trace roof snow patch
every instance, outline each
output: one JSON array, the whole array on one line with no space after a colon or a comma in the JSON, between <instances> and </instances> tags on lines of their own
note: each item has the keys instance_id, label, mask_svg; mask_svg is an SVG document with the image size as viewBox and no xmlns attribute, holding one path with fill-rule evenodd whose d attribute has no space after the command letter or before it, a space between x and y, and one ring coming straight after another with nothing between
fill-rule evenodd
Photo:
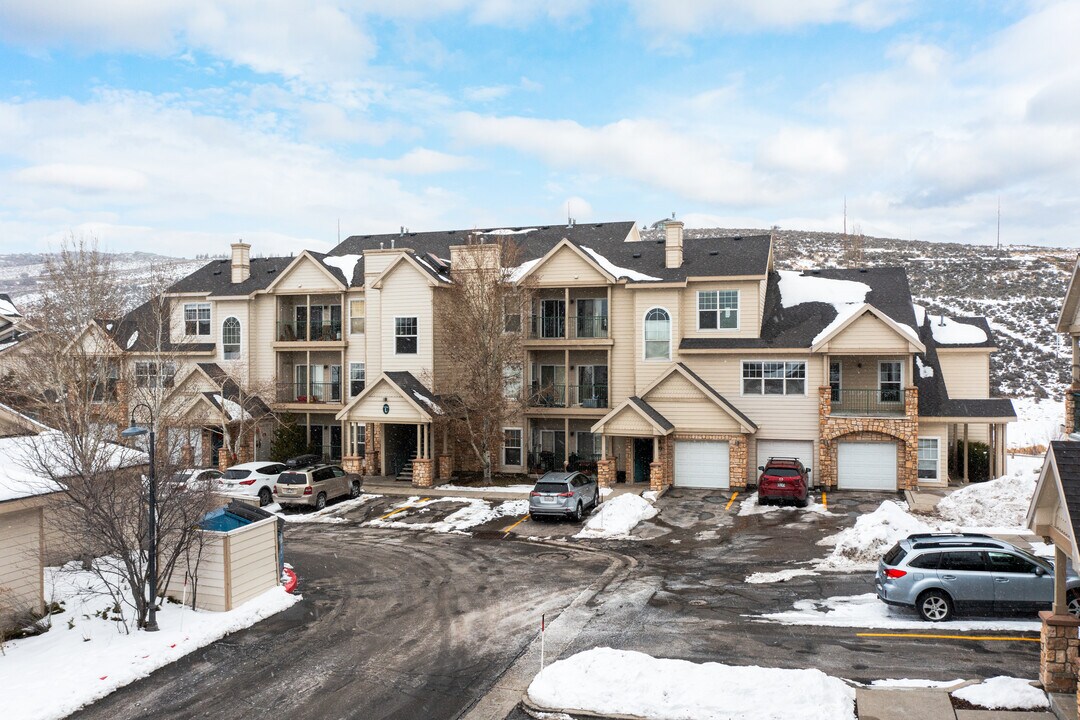
<instances>
[{"instance_id":1,"label":"roof snow patch","mask_svg":"<svg viewBox=\"0 0 1080 720\"><path fill-rule=\"evenodd\" d=\"M662 279L629 269L620 267L615 265L605 257L590 248L582 245L581 249L591 256L603 269L616 278L625 278L632 281L659 281Z\"/></svg>"},{"instance_id":2,"label":"roof snow patch","mask_svg":"<svg viewBox=\"0 0 1080 720\"><path fill-rule=\"evenodd\" d=\"M482 234L488 235L513 235L524 234L537 231L537 228L530 228L516 229L502 228L487 231Z\"/></svg>"},{"instance_id":3,"label":"roof snow patch","mask_svg":"<svg viewBox=\"0 0 1080 720\"><path fill-rule=\"evenodd\" d=\"M16 308L13 303L7 300L0 298L0 315L13 316L21 317L21 315Z\"/></svg>"},{"instance_id":4,"label":"roof snow patch","mask_svg":"<svg viewBox=\"0 0 1080 720\"><path fill-rule=\"evenodd\" d=\"M916 355L915 360L921 378L929 378L934 376L934 370L933 366L925 365L921 356Z\"/></svg>"},{"instance_id":5,"label":"roof snow patch","mask_svg":"<svg viewBox=\"0 0 1080 720\"><path fill-rule=\"evenodd\" d=\"M960 322L948 317L930 315L930 325L934 339L938 344L949 345L981 344L988 340L987 334L980 327Z\"/></svg>"},{"instance_id":6,"label":"roof snow patch","mask_svg":"<svg viewBox=\"0 0 1080 720\"><path fill-rule=\"evenodd\" d=\"M128 339L126 345L126 349L131 349L137 341L139 334L138 329L132 333L132 334Z\"/></svg>"},{"instance_id":7,"label":"roof snow patch","mask_svg":"<svg viewBox=\"0 0 1080 720\"><path fill-rule=\"evenodd\" d=\"M912 306L916 319L916 323L917 327L921 327L925 321L926 311L925 307L919 304L913 303Z\"/></svg>"},{"instance_id":8,"label":"roof snow patch","mask_svg":"<svg viewBox=\"0 0 1080 720\"><path fill-rule=\"evenodd\" d=\"M515 268L509 269L509 280L512 282L517 282L535 266L539 263L542 258L538 258L536 259L527 261L523 263Z\"/></svg>"},{"instance_id":9,"label":"roof snow patch","mask_svg":"<svg viewBox=\"0 0 1080 720\"><path fill-rule=\"evenodd\" d=\"M794 271L779 271L780 278L779 285L783 307L787 308L805 303L818 302L832 305L839 314L851 305L860 305L865 303L866 295L872 290L866 283L807 275Z\"/></svg>"},{"instance_id":10,"label":"roof snow patch","mask_svg":"<svg viewBox=\"0 0 1080 720\"><path fill-rule=\"evenodd\" d=\"M437 414L443 414L443 411L440 406L429 398L414 390L413 395L419 400L429 407L431 410Z\"/></svg>"},{"instance_id":11,"label":"roof snow patch","mask_svg":"<svg viewBox=\"0 0 1080 720\"><path fill-rule=\"evenodd\" d=\"M323 258L323 263L341 271L345 278L347 284L351 284L357 263L361 260L363 254L347 254L339 256L327 256Z\"/></svg>"}]
</instances>

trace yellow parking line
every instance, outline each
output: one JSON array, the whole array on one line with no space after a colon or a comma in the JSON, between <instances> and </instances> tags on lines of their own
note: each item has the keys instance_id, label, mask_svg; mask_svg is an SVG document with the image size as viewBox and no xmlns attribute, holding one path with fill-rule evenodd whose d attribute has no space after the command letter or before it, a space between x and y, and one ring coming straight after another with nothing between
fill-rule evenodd
<instances>
[{"instance_id":1,"label":"yellow parking line","mask_svg":"<svg viewBox=\"0 0 1080 720\"><path fill-rule=\"evenodd\" d=\"M405 505L390 512L384 515L379 517L380 520L388 518L405 511L415 506L412 505ZM421 498L418 503L426 502L431 498Z\"/></svg>"},{"instance_id":2,"label":"yellow parking line","mask_svg":"<svg viewBox=\"0 0 1080 720\"><path fill-rule=\"evenodd\" d=\"M739 493L737 491L733 493L725 507L725 511L729 510Z\"/></svg>"},{"instance_id":3,"label":"yellow parking line","mask_svg":"<svg viewBox=\"0 0 1080 720\"><path fill-rule=\"evenodd\" d=\"M932 634L910 633L856 633L857 637L898 638L929 639L967 640L972 641L1009 641L1040 642L1040 638L1036 637L1010 636L980 636L958 635Z\"/></svg>"},{"instance_id":4,"label":"yellow parking line","mask_svg":"<svg viewBox=\"0 0 1080 720\"><path fill-rule=\"evenodd\" d=\"M515 522L509 526L504 528L503 533L508 534L515 528L530 517L527 513L524 515Z\"/></svg>"}]
</instances>

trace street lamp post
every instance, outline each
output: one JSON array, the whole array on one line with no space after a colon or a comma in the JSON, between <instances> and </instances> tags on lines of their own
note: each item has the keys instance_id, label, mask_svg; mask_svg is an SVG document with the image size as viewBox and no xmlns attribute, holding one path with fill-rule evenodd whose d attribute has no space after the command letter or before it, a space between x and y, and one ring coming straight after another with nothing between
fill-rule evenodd
<instances>
[{"instance_id":1,"label":"street lamp post","mask_svg":"<svg viewBox=\"0 0 1080 720\"><path fill-rule=\"evenodd\" d=\"M148 494L149 498L148 535L149 554L148 561L149 589L150 595L147 620L143 630L150 632L159 631L156 616L157 580L157 526L156 501L155 438L154 420L152 408L144 403L139 403L131 410L131 426L120 433L124 437L134 437L148 434L149 444L148 448L149 462L149 485ZM135 413L140 407L145 408L150 419L149 428L135 426Z\"/></svg>"}]
</instances>

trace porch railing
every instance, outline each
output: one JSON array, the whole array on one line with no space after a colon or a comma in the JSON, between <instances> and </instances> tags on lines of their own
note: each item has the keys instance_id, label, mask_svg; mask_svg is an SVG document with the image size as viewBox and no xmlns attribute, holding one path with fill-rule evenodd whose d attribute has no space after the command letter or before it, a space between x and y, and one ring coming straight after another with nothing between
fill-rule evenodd
<instances>
[{"instance_id":1,"label":"porch railing","mask_svg":"<svg viewBox=\"0 0 1080 720\"><path fill-rule=\"evenodd\" d=\"M529 339L605 339L609 337L609 325L607 316L572 316L550 315L531 315Z\"/></svg>"},{"instance_id":2,"label":"porch railing","mask_svg":"<svg viewBox=\"0 0 1080 720\"><path fill-rule=\"evenodd\" d=\"M832 388L831 393L831 414L845 416L905 416L904 392L902 388L889 387L876 389L862 389Z\"/></svg>"},{"instance_id":3,"label":"porch railing","mask_svg":"<svg viewBox=\"0 0 1080 720\"><path fill-rule=\"evenodd\" d=\"M277 390L277 401L287 403L338 403L342 401L341 382L325 382L299 383L291 383L278 383Z\"/></svg>"},{"instance_id":4,"label":"porch railing","mask_svg":"<svg viewBox=\"0 0 1080 720\"><path fill-rule=\"evenodd\" d=\"M604 408L608 407L608 388L606 384L584 384L580 385L575 385L570 387L571 405L589 408Z\"/></svg>"},{"instance_id":5,"label":"porch railing","mask_svg":"<svg viewBox=\"0 0 1080 720\"><path fill-rule=\"evenodd\" d=\"M528 404L537 407L567 407L604 408L608 407L608 388L607 384L557 385L545 385L533 382Z\"/></svg>"},{"instance_id":6,"label":"porch railing","mask_svg":"<svg viewBox=\"0 0 1080 720\"><path fill-rule=\"evenodd\" d=\"M322 322L310 321L312 322L279 321L277 325L277 339L281 342L330 342L342 339L342 321Z\"/></svg>"}]
</instances>

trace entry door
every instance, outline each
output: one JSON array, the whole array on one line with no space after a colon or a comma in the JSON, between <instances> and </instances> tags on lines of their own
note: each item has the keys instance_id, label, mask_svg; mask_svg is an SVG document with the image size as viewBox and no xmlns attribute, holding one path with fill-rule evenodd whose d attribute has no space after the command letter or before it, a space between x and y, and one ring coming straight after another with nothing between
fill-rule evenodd
<instances>
[{"instance_id":1,"label":"entry door","mask_svg":"<svg viewBox=\"0 0 1080 720\"><path fill-rule=\"evenodd\" d=\"M563 338L565 334L565 300L549 300L540 301L541 313L541 338Z\"/></svg>"},{"instance_id":2,"label":"entry door","mask_svg":"<svg viewBox=\"0 0 1080 720\"><path fill-rule=\"evenodd\" d=\"M324 436L323 431L323 426L319 425L311 425L310 430L311 444L316 452L321 456L324 455L323 446L323 440Z\"/></svg>"},{"instance_id":3,"label":"entry door","mask_svg":"<svg viewBox=\"0 0 1080 720\"><path fill-rule=\"evenodd\" d=\"M330 455L331 459L338 460L342 457L342 429L340 425L329 425L330 449Z\"/></svg>"},{"instance_id":4,"label":"entry door","mask_svg":"<svg viewBox=\"0 0 1080 720\"><path fill-rule=\"evenodd\" d=\"M540 384L541 402L545 405L555 407L565 406L566 383L566 368L562 365L540 365Z\"/></svg>"},{"instance_id":5,"label":"entry door","mask_svg":"<svg viewBox=\"0 0 1080 720\"><path fill-rule=\"evenodd\" d=\"M607 407L607 381L608 369L606 365L580 365L578 369L578 403L583 407Z\"/></svg>"},{"instance_id":6,"label":"entry door","mask_svg":"<svg viewBox=\"0 0 1080 720\"><path fill-rule=\"evenodd\" d=\"M897 487L896 442L843 442L838 445L838 488L845 489L895 491Z\"/></svg>"},{"instance_id":7,"label":"entry door","mask_svg":"<svg viewBox=\"0 0 1080 720\"><path fill-rule=\"evenodd\" d=\"M299 401L302 397L307 402L308 390L308 367L305 365L297 365L294 369L295 380L294 395L294 399Z\"/></svg>"},{"instance_id":8,"label":"entry door","mask_svg":"<svg viewBox=\"0 0 1080 720\"><path fill-rule=\"evenodd\" d=\"M607 299L577 299L576 304L577 315L576 326L577 338L602 338L607 337Z\"/></svg>"},{"instance_id":9,"label":"entry door","mask_svg":"<svg viewBox=\"0 0 1080 720\"><path fill-rule=\"evenodd\" d=\"M633 482L649 482L651 470L650 466L653 461L653 440L650 438L635 438L633 445L634 456L633 461L634 469Z\"/></svg>"}]
</instances>

